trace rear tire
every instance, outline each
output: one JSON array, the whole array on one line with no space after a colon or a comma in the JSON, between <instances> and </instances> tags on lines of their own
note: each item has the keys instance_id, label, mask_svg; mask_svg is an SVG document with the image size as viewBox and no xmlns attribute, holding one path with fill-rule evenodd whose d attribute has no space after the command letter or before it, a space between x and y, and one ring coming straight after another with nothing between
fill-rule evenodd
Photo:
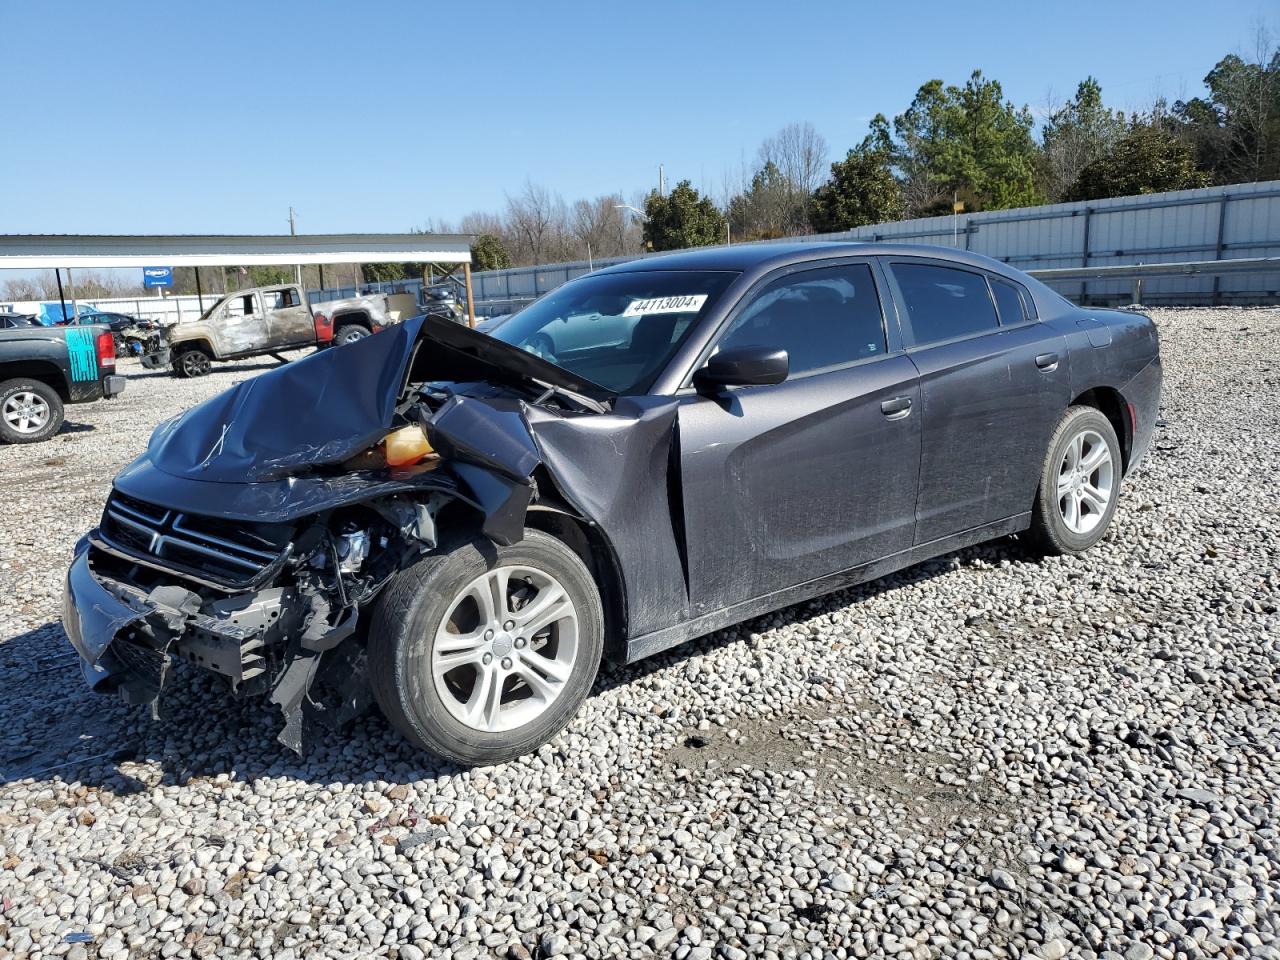
<instances>
[{"instance_id":1,"label":"rear tire","mask_svg":"<svg viewBox=\"0 0 1280 960\"><path fill-rule=\"evenodd\" d=\"M559 733L575 715L594 682L603 649L603 613L597 585L577 555L559 540L532 529L520 543L504 548L479 539L427 557L397 575L377 601L369 632L369 675L375 698L392 725L414 745L462 765L487 765L507 761L533 751ZM506 596L503 610L481 607L484 597ZM484 691L497 691L491 700Z\"/></svg>"},{"instance_id":2,"label":"rear tire","mask_svg":"<svg viewBox=\"0 0 1280 960\"><path fill-rule=\"evenodd\" d=\"M37 443L46 440L58 432L64 420L64 406L61 398L53 388L41 381L23 378L0 381L0 439L11 444Z\"/></svg>"},{"instance_id":3,"label":"rear tire","mask_svg":"<svg viewBox=\"0 0 1280 960\"><path fill-rule=\"evenodd\" d=\"M172 361L172 368L175 375L181 378L195 378L207 375L211 372L212 359L208 352L199 347L188 347L175 354Z\"/></svg>"},{"instance_id":4,"label":"rear tire","mask_svg":"<svg viewBox=\"0 0 1280 960\"><path fill-rule=\"evenodd\" d=\"M357 324L348 324L339 327L336 331L334 337L334 343L337 345L343 345L353 343L370 335L370 331L366 328Z\"/></svg>"},{"instance_id":5,"label":"rear tire","mask_svg":"<svg viewBox=\"0 0 1280 960\"><path fill-rule=\"evenodd\" d=\"M1030 538L1041 551L1048 554L1076 554L1088 549L1104 537L1113 518L1120 491L1123 469L1120 445L1110 421L1096 408L1074 405L1067 410L1050 440L1034 504Z\"/></svg>"}]
</instances>

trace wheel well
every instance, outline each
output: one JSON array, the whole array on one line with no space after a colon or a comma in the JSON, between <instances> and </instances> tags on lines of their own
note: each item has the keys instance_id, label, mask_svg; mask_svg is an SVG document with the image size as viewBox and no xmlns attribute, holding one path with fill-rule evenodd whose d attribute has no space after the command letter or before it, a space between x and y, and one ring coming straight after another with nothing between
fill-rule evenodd
<instances>
[{"instance_id":1,"label":"wheel well","mask_svg":"<svg viewBox=\"0 0 1280 960\"><path fill-rule=\"evenodd\" d=\"M1105 415L1111 424L1121 445L1123 468L1127 473L1132 446L1132 426L1127 411L1127 405L1119 391L1110 387L1095 387L1083 392L1071 402L1070 406L1087 406L1095 408Z\"/></svg>"},{"instance_id":2,"label":"wheel well","mask_svg":"<svg viewBox=\"0 0 1280 960\"><path fill-rule=\"evenodd\" d=\"M185 352L192 350L197 349L205 353L212 358L215 356L212 346L207 340L186 340L178 343L171 348L172 357L176 357Z\"/></svg>"},{"instance_id":3,"label":"wheel well","mask_svg":"<svg viewBox=\"0 0 1280 960\"><path fill-rule=\"evenodd\" d=\"M597 528L578 518L557 509L534 506L528 511L525 523L528 528L536 529L560 540L578 555L599 587L605 620L605 658L623 663L626 658L626 618L625 595L621 575L608 543Z\"/></svg>"},{"instance_id":4,"label":"wheel well","mask_svg":"<svg viewBox=\"0 0 1280 960\"><path fill-rule=\"evenodd\" d=\"M51 387L65 403L70 401L69 389L66 378L56 365L39 361L18 361L0 365L0 381L21 378L37 380Z\"/></svg>"},{"instance_id":5,"label":"wheel well","mask_svg":"<svg viewBox=\"0 0 1280 960\"><path fill-rule=\"evenodd\" d=\"M337 314L332 318L332 322L335 332L342 326L347 325L357 325L372 330L371 318L367 312L359 311L343 313Z\"/></svg>"}]
</instances>

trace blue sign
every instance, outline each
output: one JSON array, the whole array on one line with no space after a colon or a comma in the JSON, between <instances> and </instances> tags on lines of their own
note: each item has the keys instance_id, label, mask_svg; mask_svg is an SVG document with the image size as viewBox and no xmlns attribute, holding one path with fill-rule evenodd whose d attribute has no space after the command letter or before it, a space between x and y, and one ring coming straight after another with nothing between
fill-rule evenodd
<instances>
[{"instance_id":1,"label":"blue sign","mask_svg":"<svg viewBox=\"0 0 1280 960\"><path fill-rule=\"evenodd\" d=\"M145 288L171 287L173 284L172 267L143 267L143 283Z\"/></svg>"}]
</instances>

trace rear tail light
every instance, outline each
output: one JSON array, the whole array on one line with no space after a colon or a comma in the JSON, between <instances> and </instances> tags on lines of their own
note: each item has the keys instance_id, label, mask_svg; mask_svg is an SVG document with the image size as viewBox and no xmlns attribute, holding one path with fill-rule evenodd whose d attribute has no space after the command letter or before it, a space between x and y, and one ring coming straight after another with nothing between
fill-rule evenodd
<instances>
[{"instance_id":1,"label":"rear tail light","mask_svg":"<svg viewBox=\"0 0 1280 960\"><path fill-rule=\"evenodd\" d=\"M116 354L114 338L110 330L106 330L97 334L95 344L97 361L100 371L107 373L113 373L115 369Z\"/></svg>"},{"instance_id":2,"label":"rear tail light","mask_svg":"<svg viewBox=\"0 0 1280 960\"><path fill-rule=\"evenodd\" d=\"M333 338L333 321L321 312L314 313L314 322L317 342L324 343L331 342Z\"/></svg>"}]
</instances>

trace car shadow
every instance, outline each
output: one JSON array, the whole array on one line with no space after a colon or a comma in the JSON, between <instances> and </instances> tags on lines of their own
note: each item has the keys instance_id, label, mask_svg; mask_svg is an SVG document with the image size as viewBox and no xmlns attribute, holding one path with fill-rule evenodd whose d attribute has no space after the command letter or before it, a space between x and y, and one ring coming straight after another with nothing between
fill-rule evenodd
<instances>
[{"instance_id":1,"label":"car shadow","mask_svg":"<svg viewBox=\"0 0 1280 960\"><path fill-rule=\"evenodd\" d=\"M276 741L282 717L264 698L233 699L219 680L180 662L159 704L159 720L152 720L145 709L92 693L82 679L79 664L58 620L0 640L0 711L8 727L0 738L0 783L51 778L126 794L227 775L243 781L287 777L317 785L378 782L411 783L463 774L465 768L424 753L409 745L374 708L339 731L315 726L308 730L309 749L300 757ZM1035 558L1016 538L1004 538L934 559L888 576L783 609L697 639L632 665L611 664L603 668L590 696L595 697L741 639L745 633L781 628L934 578L974 561L1026 563Z\"/></svg>"}]
</instances>

